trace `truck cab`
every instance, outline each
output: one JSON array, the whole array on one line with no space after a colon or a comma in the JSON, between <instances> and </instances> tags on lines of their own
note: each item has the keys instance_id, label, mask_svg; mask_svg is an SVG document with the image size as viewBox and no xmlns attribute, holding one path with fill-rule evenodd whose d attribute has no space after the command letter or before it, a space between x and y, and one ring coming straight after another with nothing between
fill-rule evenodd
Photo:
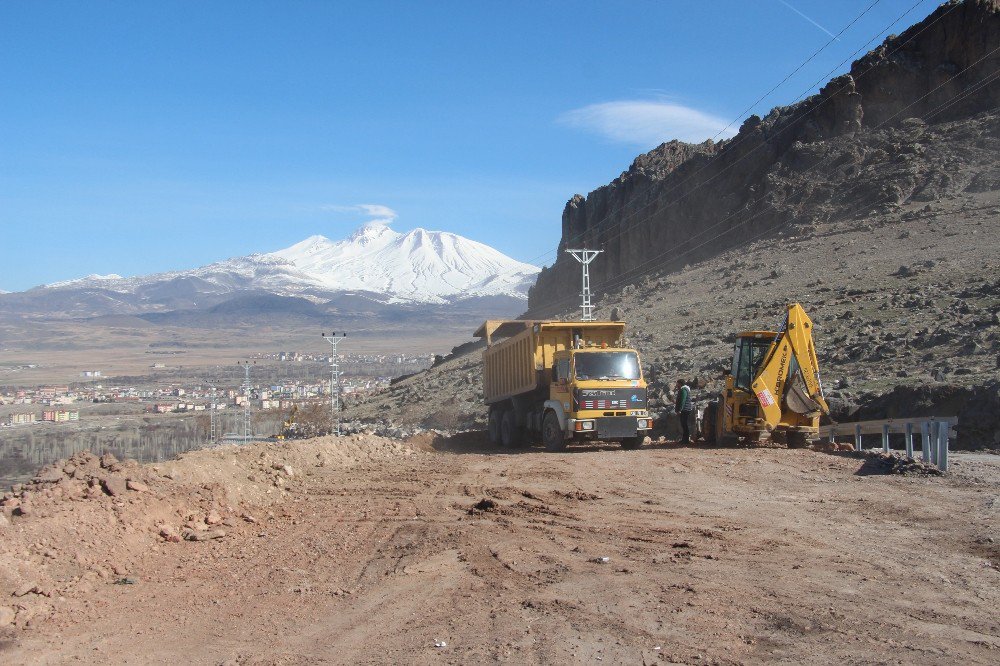
<instances>
[{"instance_id":1,"label":"truck cab","mask_svg":"<svg viewBox=\"0 0 1000 666\"><path fill-rule=\"evenodd\" d=\"M553 381L550 385L550 400L558 402L565 418L560 426L565 441L576 439L612 439L625 438L624 445L637 445L631 438L643 436L652 426L647 404L647 386L642 373L638 353L633 349L600 347L584 348L558 352L554 358ZM542 431L545 440L544 423Z\"/></svg>"}]
</instances>

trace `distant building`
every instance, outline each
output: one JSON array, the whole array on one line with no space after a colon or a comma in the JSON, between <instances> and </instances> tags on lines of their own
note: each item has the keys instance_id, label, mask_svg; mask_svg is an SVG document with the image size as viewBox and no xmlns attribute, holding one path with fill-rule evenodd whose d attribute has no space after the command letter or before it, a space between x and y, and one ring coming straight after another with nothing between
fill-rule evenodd
<instances>
[{"instance_id":1,"label":"distant building","mask_svg":"<svg viewBox=\"0 0 1000 666\"><path fill-rule=\"evenodd\" d=\"M42 414L42 421L51 422L60 422L79 421L79 411L55 410L44 410Z\"/></svg>"},{"instance_id":2,"label":"distant building","mask_svg":"<svg viewBox=\"0 0 1000 666\"><path fill-rule=\"evenodd\" d=\"M17 425L28 424L36 422L36 415L33 413L13 413L8 418L8 425Z\"/></svg>"},{"instance_id":3,"label":"distant building","mask_svg":"<svg viewBox=\"0 0 1000 666\"><path fill-rule=\"evenodd\" d=\"M80 373L80 377L102 377L102 370L85 370Z\"/></svg>"}]
</instances>

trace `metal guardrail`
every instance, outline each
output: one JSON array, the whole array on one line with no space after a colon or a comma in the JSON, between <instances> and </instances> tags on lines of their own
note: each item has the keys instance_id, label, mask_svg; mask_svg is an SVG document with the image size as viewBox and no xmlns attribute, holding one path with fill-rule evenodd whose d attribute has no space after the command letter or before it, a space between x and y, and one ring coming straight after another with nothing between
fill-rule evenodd
<instances>
[{"instance_id":1,"label":"metal guardrail","mask_svg":"<svg viewBox=\"0 0 1000 666\"><path fill-rule=\"evenodd\" d=\"M833 424L819 427L819 435L833 444L837 436L853 436L855 451L862 451L862 434L882 434L882 450L887 453L891 451L889 440L890 433L902 433L904 437L906 456L914 458L914 435L919 433L921 440L921 457L923 462L933 464L943 471L947 471L948 467L949 439L958 435L954 428L958 423L958 417L937 417L902 418Z\"/></svg>"}]
</instances>

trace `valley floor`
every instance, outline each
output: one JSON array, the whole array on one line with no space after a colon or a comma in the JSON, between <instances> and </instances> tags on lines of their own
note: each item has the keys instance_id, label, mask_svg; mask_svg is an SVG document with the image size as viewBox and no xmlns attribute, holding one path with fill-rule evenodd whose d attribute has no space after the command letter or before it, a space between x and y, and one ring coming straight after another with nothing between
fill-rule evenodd
<instances>
[{"instance_id":1,"label":"valley floor","mask_svg":"<svg viewBox=\"0 0 1000 666\"><path fill-rule=\"evenodd\" d=\"M403 447L378 439L379 458L367 456L365 436L290 444L286 471L280 447L192 453L174 467L155 469L190 492L192 509L170 509L175 522L206 508L224 520L224 537L202 541L166 542L157 535L174 498L147 476L149 491L52 503L3 527L5 555L26 557L49 576L49 589L0 590L0 605L38 603L33 619L0 629L0 659L7 663L479 663L961 663L996 664L1000 648L1000 546L996 527L1000 503L1000 456L954 454L953 472L944 477L867 475L863 459L806 450L681 448L667 443L629 452L613 447L578 448L559 455L532 450L504 454L481 446L478 436L449 441L426 436ZM240 475L254 483L231 502L206 499L213 482ZM89 531L75 547L71 519Z\"/></svg>"}]
</instances>

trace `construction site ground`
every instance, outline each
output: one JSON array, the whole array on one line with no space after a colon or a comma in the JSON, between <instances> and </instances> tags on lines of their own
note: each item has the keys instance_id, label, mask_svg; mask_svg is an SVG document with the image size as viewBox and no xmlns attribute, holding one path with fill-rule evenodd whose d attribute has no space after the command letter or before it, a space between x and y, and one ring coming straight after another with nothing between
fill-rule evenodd
<instances>
[{"instance_id":1,"label":"construction site ground","mask_svg":"<svg viewBox=\"0 0 1000 666\"><path fill-rule=\"evenodd\" d=\"M0 659L6 663L209 663L254 664L375 663L820 663L995 664L1000 658L1000 534L1000 456L954 453L949 475L881 474L885 467L853 454L805 450L684 447L666 442L627 452L614 445L573 447L564 454L490 449L477 433L449 439L427 435L402 443L364 435L201 451L156 467L77 459L61 481L57 469L28 492L25 515L12 515L2 527L0 613ZM127 491L102 477L114 495L89 489L81 497L72 489L84 470L132 480Z\"/></svg>"}]
</instances>

